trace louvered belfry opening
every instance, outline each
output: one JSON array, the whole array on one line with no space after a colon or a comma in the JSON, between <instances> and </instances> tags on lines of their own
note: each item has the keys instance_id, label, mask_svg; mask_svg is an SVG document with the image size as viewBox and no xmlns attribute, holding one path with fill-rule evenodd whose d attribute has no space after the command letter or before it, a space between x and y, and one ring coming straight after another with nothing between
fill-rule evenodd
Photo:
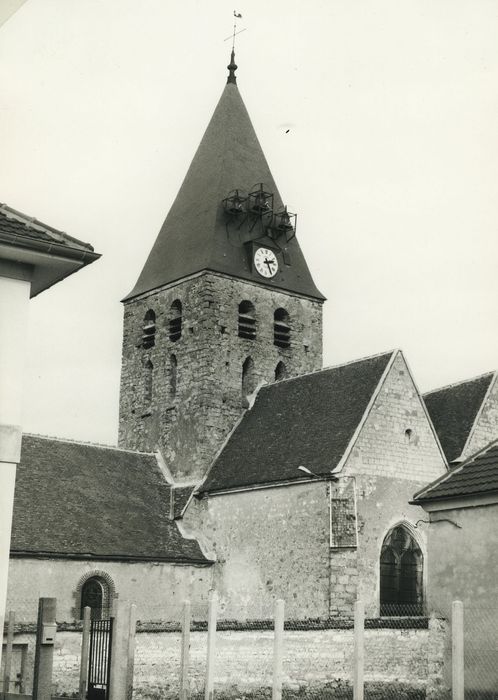
<instances>
[{"instance_id":1,"label":"louvered belfry opening","mask_svg":"<svg viewBox=\"0 0 498 700\"><path fill-rule=\"evenodd\" d=\"M274 345L281 348L288 348L290 345L290 333L291 331L289 314L284 308L278 308L274 314Z\"/></svg>"},{"instance_id":2,"label":"louvered belfry opening","mask_svg":"<svg viewBox=\"0 0 498 700\"><path fill-rule=\"evenodd\" d=\"M181 337L182 333L182 305L180 300L175 300L171 305L170 309L169 332L169 337L170 341L174 342L178 341Z\"/></svg>"},{"instance_id":3,"label":"louvered belfry opening","mask_svg":"<svg viewBox=\"0 0 498 700\"><path fill-rule=\"evenodd\" d=\"M382 547L380 561L380 616L418 616L423 615L423 554L414 538L406 527L399 525L390 531L386 537Z\"/></svg>"},{"instance_id":4,"label":"louvered belfry opening","mask_svg":"<svg viewBox=\"0 0 498 700\"><path fill-rule=\"evenodd\" d=\"M153 310L149 309L146 313L144 317L142 339L142 345L144 349L148 349L154 347L155 343L156 325L156 316Z\"/></svg>"},{"instance_id":5,"label":"louvered belfry opening","mask_svg":"<svg viewBox=\"0 0 498 700\"><path fill-rule=\"evenodd\" d=\"M256 329L255 308L251 301L245 300L239 304L238 315L238 336L247 339L254 340L256 336Z\"/></svg>"}]
</instances>

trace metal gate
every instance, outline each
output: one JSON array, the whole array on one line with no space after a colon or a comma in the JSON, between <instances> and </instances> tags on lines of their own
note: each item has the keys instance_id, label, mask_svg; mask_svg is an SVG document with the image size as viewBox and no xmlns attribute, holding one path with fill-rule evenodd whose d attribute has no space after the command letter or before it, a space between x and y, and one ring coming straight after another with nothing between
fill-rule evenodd
<instances>
[{"instance_id":1,"label":"metal gate","mask_svg":"<svg viewBox=\"0 0 498 700\"><path fill-rule=\"evenodd\" d=\"M87 696L88 700L108 700L109 694L109 685L111 661L112 632L113 626L113 618L110 619L92 620L90 630L89 668L88 675L88 692Z\"/></svg>"}]
</instances>

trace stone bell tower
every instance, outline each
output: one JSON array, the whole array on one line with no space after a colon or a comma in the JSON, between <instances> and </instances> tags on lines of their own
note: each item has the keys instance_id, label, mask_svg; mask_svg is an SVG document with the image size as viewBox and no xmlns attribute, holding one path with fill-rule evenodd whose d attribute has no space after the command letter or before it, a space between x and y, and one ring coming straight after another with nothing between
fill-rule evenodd
<instances>
[{"instance_id":1,"label":"stone bell tower","mask_svg":"<svg viewBox=\"0 0 498 700\"><path fill-rule=\"evenodd\" d=\"M133 290L124 300L124 326L120 406L119 446L146 451L159 449L172 472L178 480L202 477L247 404L251 393L263 382L269 382L319 369L322 361L322 304L324 299L313 282L295 234L295 216L285 209L236 84L234 56L232 52L227 83L183 182Z\"/></svg>"}]
</instances>

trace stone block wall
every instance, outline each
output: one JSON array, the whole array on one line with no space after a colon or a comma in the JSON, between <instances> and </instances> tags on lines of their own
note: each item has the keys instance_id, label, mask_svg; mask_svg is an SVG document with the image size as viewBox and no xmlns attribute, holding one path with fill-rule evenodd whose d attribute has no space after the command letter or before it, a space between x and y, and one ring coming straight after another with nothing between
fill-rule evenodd
<instances>
[{"instance_id":1,"label":"stone block wall","mask_svg":"<svg viewBox=\"0 0 498 700\"><path fill-rule=\"evenodd\" d=\"M159 446L167 463L177 478L201 476L209 465L246 405L242 395L242 365L250 356L254 364L252 384L274 381L277 364L283 362L289 377L321 368L322 358L322 307L321 303L232 278L207 273L132 301L125 305L120 406L120 424L119 443L122 447L150 451ZM256 335L255 340L238 337L238 307L243 300L249 300L255 307ZM273 344L274 313L277 308L286 308L290 318L290 347L280 348ZM170 308L174 300L180 300L182 305L182 337L175 342L169 339ZM156 317L155 346L145 349L142 343L144 318L147 310L154 310ZM146 375L148 362L152 364L152 398L147 401Z\"/></svg>"}]
</instances>

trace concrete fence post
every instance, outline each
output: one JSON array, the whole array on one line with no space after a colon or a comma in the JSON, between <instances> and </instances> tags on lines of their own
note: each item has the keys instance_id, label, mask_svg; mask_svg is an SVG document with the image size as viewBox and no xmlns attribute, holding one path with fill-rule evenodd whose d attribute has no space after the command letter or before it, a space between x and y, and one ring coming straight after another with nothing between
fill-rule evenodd
<instances>
[{"instance_id":1,"label":"concrete fence post","mask_svg":"<svg viewBox=\"0 0 498 700\"><path fill-rule=\"evenodd\" d=\"M354 605L354 642L353 665L353 700L363 700L364 698L364 608L364 602L361 600L357 600Z\"/></svg>"},{"instance_id":2,"label":"concrete fence post","mask_svg":"<svg viewBox=\"0 0 498 700\"><path fill-rule=\"evenodd\" d=\"M80 672L79 689L79 700L85 700L87 691L88 677L89 648L90 642L91 608L87 606L84 608L83 615L82 640L81 647Z\"/></svg>"},{"instance_id":3,"label":"concrete fence post","mask_svg":"<svg viewBox=\"0 0 498 700\"><path fill-rule=\"evenodd\" d=\"M136 605L132 604L129 609L128 626L128 636L127 659L127 700L131 700L133 695L134 660L135 656L135 647L136 625L137 620Z\"/></svg>"},{"instance_id":4,"label":"concrete fence post","mask_svg":"<svg viewBox=\"0 0 498 700\"><path fill-rule=\"evenodd\" d=\"M52 694L52 678L53 658L56 629L56 598L40 598L39 601L35 651L32 700L51 700Z\"/></svg>"},{"instance_id":5,"label":"concrete fence post","mask_svg":"<svg viewBox=\"0 0 498 700\"><path fill-rule=\"evenodd\" d=\"M284 601L278 598L274 605L274 643L273 666L272 700L281 700L282 696L283 670L283 657L284 635L284 618L285 614L284 607Z\"/></svg>"},{"instance_id":6,"label":"concrete fence post","mask_svg":"<svg viewBox=\"0 0 498 700\"><path fill-rule=\"evenodd\" d=\"M218 596L216 591L212 591L209 598L208 619L207 657L205 689L205 700L212 700L214 691L214 678L215 662L216 640L217 613L218 601Z\"/></svg>"},{"instance_id":7,"label":"concrete fence post","mask_svg":"<svg viewBox=\"0 0 498 700\"><path fill-rule=\"evenodd\" d=\"M3 691L4 695L10 691L11 673L13 649L14 630L15 620L15 613L10 610L8 622L6 646L3 681Z\"/></svg>"},{"instance_id":8,"label":"concrete fence post","mask_svg":"<svg viewBox=\"0 0 498 700\"><path fill-rule=\"evenodd\" d=\"M180 700L187 700L189 693L189 676L190 654L190 637L191 615L191 604L189 600L184 601L182 624L181 657L180 676Z\"/></svg>"},{"instance_id":9,"label":"concrete fence post","mask_svg":"<svg viewBox=\"0 0 498 700\"><path fill-rule=\"evenodd\" d=\"M130 679L130 651L134 649L134 641L131 643L130 636L134 637L134 625L132 630L132 620L135 614L125 601L115 601L113 608L113 626L111 652L110 679L109 700L126 700L130 695L130 683L132 683L132 676Z\"/></svg>"},{"instance_id":10,"label":"concrete fence post","mask_svg":"<svg viewBox=\"0 0 498 700\"><path fill-rule=\"evenodd\" d=\"M463 603L460 601L453 601L452 606L452 700L464 700L465 689L464 678L464 614Z\"/></svg>"}]
</instances>

